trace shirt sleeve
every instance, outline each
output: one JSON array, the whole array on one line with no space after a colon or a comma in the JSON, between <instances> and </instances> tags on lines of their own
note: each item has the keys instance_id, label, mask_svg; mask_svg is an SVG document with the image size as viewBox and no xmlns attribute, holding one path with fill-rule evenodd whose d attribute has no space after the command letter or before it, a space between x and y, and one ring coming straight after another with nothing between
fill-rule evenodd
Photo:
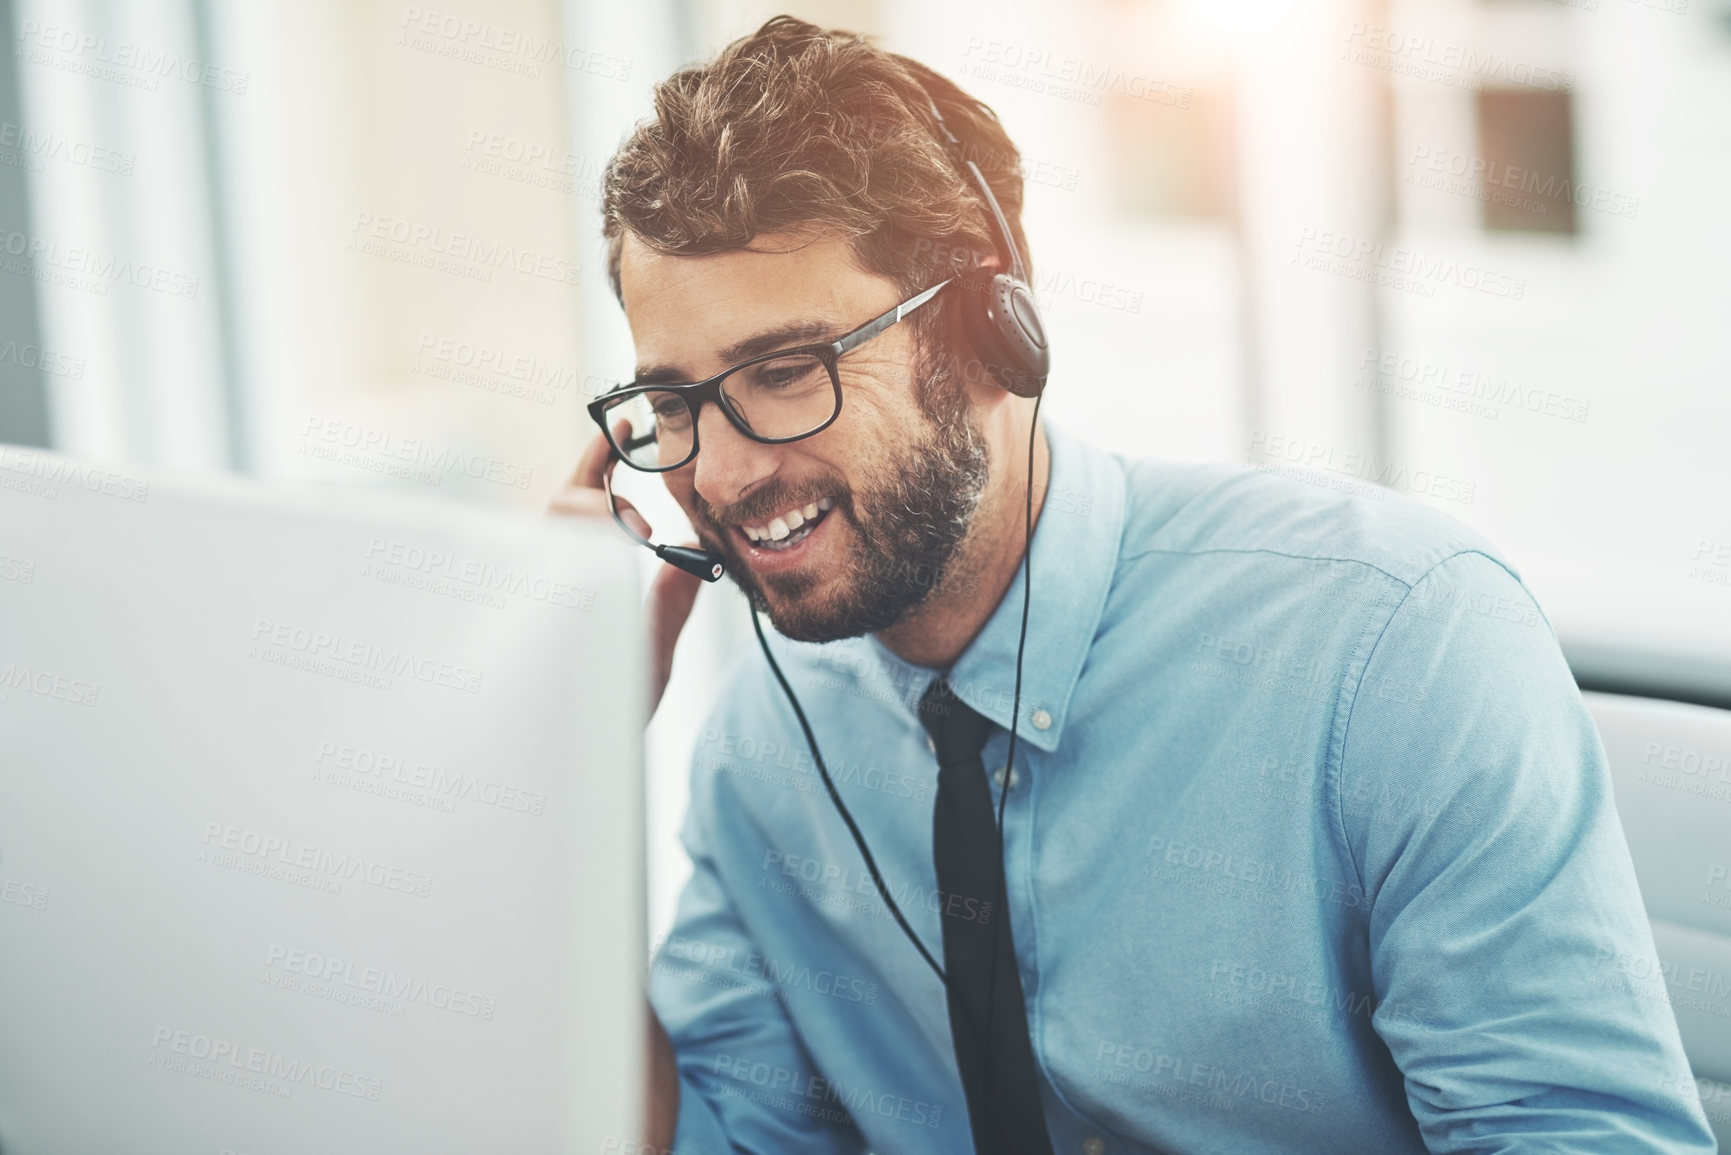
<instances>
[{"instance_id":1,"label":"shirt sleeve","mask_svg":"<svg viewBox=\"0 0 1731 1155\"><path fill-rule=\"evenodd\" d=\"M679 1111L671 1155L762 1155L795 1151L817 1155L854 1155L865 1150L864 1140L850 1120L838 1119L826 1082L808 1054L775 988L749 964L757 949L739 919L709 850L704 794L695 786L681 836L693 864L693 875L680 896L673 928L651 963L650 1000L674 1048L679 1075Z\"/></svg>"},{"instance_id":2,"label":"shirt sleeve","mask_svg":"<svg viewBox=\"0 0 1731 1155\"><path fill-rule=\"evenodd\" d=\"M1379 1003L1371 1021L1404 1075L1408 1102L1431 1152L1712 1152L1716 1146L1692 1087L1674 1016L1662 988L1634 985L1610 960L1654 957L1653 941L1615 808L1604 750L1547 622L1517 579L1487 556L1472 552L1439 563L1405 594L1371 647L1344 723L1336 798L1339 821L1362 885L1374 896L1367 916L1370 965Z\"/></svg>"}]
</instances>

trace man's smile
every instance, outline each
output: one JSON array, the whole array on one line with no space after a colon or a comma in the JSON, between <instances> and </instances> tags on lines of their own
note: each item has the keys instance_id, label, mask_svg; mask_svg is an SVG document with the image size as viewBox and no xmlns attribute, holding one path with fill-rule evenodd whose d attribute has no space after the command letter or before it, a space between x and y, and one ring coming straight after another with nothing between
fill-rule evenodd
<instances>
[{"instance_id":1,"label":"man's smile","mask_svg":"<svg viewBox=\"0 0 1731 1155\"><path fill-rule=\"evenodd\" d=\"M749 525L735 524L729 528L742 548L737 551L751 571L765 575L784 572L806 567L813 557L813 552L833 535L828 526L834 506L834 500L826 497L779 515L765 524Z\"/></svg>"},{"instance_id":2,"label":"man's smile","mask_svg":"<svg viewBox=\"0 0 1731 1155\"><path fill-rule=\"evenodd\" d=\"M811 532L833 506L833 499L826 496L803 506L791 508L761 524L742 524L738 527L750 541L772 549L782 548L795 543Z\"/></svg>"}]
</instances>

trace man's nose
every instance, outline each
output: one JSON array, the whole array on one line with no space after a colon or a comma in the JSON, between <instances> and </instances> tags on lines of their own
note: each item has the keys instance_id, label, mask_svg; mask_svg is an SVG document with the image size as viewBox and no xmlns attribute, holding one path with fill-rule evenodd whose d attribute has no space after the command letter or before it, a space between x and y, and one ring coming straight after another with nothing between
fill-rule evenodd
<instances>
[{"instance_id":1,"label":"man's nose","mask_svg":"<svg viewBox=\"0 0 1731 1155\"><path fill-rule=\"evenodd\" d=\"M724 508L742 499L762 481L773 475L779 466L782 447L756 442L742 434L728 419L717 403L705 404L698 419L698 451L693 480L694 489L711 507Z\"/></svg>"}]
</instances>

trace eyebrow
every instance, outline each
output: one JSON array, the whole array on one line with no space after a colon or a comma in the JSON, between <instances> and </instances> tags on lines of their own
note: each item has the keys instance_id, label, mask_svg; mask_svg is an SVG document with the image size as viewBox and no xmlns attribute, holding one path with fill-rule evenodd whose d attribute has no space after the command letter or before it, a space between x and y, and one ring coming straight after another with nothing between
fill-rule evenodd
<instances>
[{"instance_id":1,"label":"eyebrow","mask_svg":"<svg viewBox=\"0 0 1731 1155\"><path fill-rule=\"evenodd\" d=\"M720 351L720 357L729 366L789 346L833 341L842 331L838 323L831 318L798 318L740 340ZM639 366L634 379L636 384L663 384L693 381L691 375L669 365Z\"/></svg>"}]
</instances>

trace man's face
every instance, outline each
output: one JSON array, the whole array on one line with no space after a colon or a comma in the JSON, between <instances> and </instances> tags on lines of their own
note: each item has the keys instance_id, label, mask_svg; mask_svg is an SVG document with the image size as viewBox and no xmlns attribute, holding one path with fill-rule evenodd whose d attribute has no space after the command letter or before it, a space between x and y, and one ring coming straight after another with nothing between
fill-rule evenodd
<instances>
[{"instance_id":1,"label":"man's face","mask_svg":"<svg viewBox=\"0 0 1731 1155\"><path fill-rule=\"evenodd\" d=\"M945 369L955 363L948 355L922 356L906 320L840 359L843 402L836 422L813 437L771 446L747 439L712 403L698 417L698 455L694 461L662 476L706 546L725 556L731 576L786 637L818 642L885 629L925 601L942 579L950 590L966 580L952 568L989 475L985 445L961 387ZM751 249L690 258L657 254L627 234L621 250L620 279L624 305L637 350L639 379L655 371L680 382L704 379L755 353L834 339L896 305L903 297L892 280L861 270L844 239L785 235L759 237ZM777 541L773 535L803 519L807 521ZM942 297L923 308L942 308Z\"/></svg>"}]
</instances>

